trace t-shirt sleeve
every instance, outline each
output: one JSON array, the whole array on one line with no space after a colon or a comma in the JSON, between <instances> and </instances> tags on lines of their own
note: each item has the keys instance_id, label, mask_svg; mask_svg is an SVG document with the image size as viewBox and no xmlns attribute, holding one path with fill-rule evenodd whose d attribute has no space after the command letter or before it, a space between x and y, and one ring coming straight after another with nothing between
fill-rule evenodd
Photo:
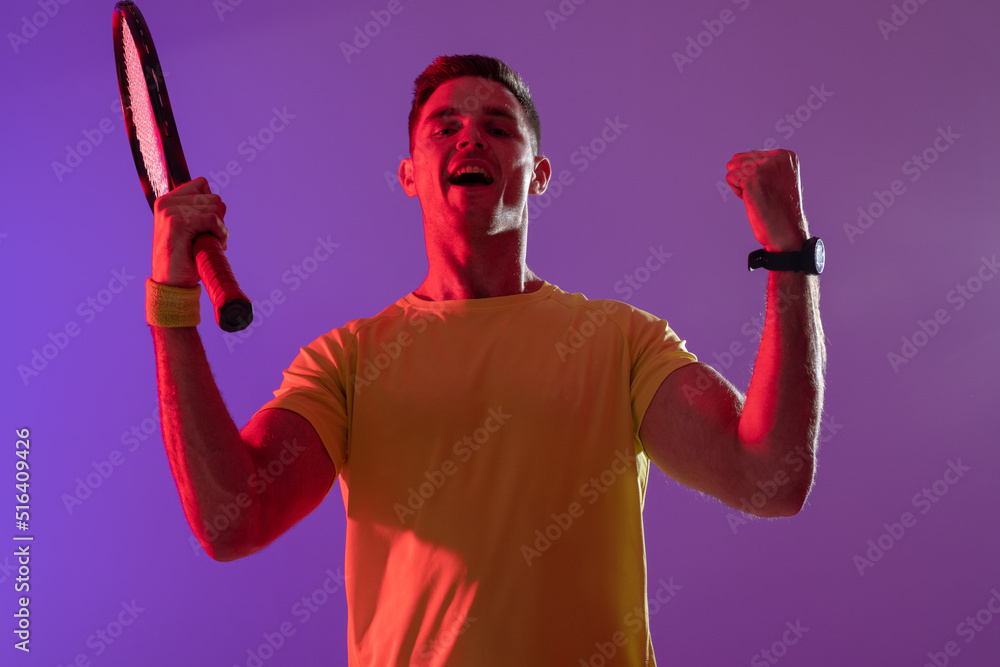
<instances>
[{"instance_id":1,"label":"t-shirt sleeve","mask_svg":"<svg viewBox=\"0 0 1000 667\"><path fill-rule=\"evenodd\" d=\"M309 346L301 348L291 365L284 371L281 385L274 393L275 397L260 409L279 408L295 412L309 421L320 437L339 474L347 458L349 411L347 359L354 338L342 330L336 330L313 341Z\"/></svg>"},{"instance_id":2,"label":"t-shirt sleeve","mask_svg":"<svg viewBox=\"0 0 1000 667\"><path fill-rule=\"evenodd\" d=\"M627 333L629 344L631 364L631 383L630 387L633 421L633 432L637 435L646 411L662 381L674 371L686 365L697 361L696 356L687 350L685 344L670 327L667 322L647 312L632 307L627 322Z\"/></svg>"}]
</instances>

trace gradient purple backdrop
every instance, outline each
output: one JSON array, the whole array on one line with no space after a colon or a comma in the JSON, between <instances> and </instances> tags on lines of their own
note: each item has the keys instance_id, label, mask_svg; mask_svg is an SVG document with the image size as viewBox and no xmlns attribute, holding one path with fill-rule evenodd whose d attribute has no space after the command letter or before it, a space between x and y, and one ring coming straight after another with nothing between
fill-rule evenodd
<instances>
[{"instance_id":1,"label":"gradient purple backdrop","mask_svg":"<svg viewBox=\"0 0 1000 667\"><path fill-rule=\"evenodd\" d=\"M257 321L246 338L226 338L203 310L202 335L224 398L241 426L270 396L299 346L345 321L374 314L422 282L426 269L420 210L394 180L399 159L407 150L406 120L413 78L438 54L478 52L502 57L529 82L543 122L542 151L573 179L531 221L529 265L547 281L594 298L620 298L667 319L694 352L745 390L754 356L753 322L763 311L765 275L746 271L746 254L756 246L743 205L724 185L725 165L734 153L763 147L769 138L800 155L805 213L829 250L821 303L829 356L826 409L815 492L794 519L736 521L737 513L652 471L645 515L650 594L664 581L680 589L650 620L660 665L772 665L759 652L774 647L783 665L922 665L953 642L952 666L1000 665L1000 615L982 611L1000 585L997 488L998 318L996 165L1000 10L991 2L724 0L678 3L548 0L489 4L401 0L395 15L382 0L280 4L261 0L140 1L156 41L192 175L220 174L231 161L240 173L213 180L228 205L229 256L244 288L257 303ZM152 225L127 146L113 65L110 0L6 0L0 13L6 213L0 223L0 279L5 286L0 479L0 599L3 665L68 665L81 654L95 666L253 665L248 656L287 620L296 630L264 665L345 665L346 603L340 588L305 623L294 607L343 565L344 514L339 492L270 548L242 561L219 565L193 546L157 428L154 360L143 307ZM14 430L32 431L31 655L14 650ZM643 265L651 245L673 256L630 296L619 281ZM85 500L68 507L65 499L117 450L121 463ZM297 285L291 277L320 239L340 245ZM142 611L111 645L96 638L132 602ZM348 58L342 49L374 18L392 19ZM270 125L281 127L259 151L244 143ZM36 375L23 375L36 350L53 356ZM889 549L868 567L859 562L879 539ZM886 530L907 511L914 517L898 540ZM608 118L621 124L613 143L597 142ZM782 650L786 623L809 629ZM130 277L116 295L107 290L116 272ZM880 216L858 227L859 206ZM927 150L927 170L906 163ZM944 481L951 463L969 469ZM594 160L577 152L594 142ZM889 353L913 357L892 365ZM284 299L266 307L275 289Z\"/></svg>"}]
</instances>

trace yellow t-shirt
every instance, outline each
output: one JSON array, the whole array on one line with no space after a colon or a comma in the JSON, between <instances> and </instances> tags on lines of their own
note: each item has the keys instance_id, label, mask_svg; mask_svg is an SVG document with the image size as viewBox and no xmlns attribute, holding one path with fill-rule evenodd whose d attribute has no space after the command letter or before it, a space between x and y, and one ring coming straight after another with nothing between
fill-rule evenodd
<instances>
[{"instance_id":1,"label":"yellow t-shirt","mask_svg":"<svg viewBox=\"0 0 1000 667\"><path fill-rule=\"evenodd\" d=\"M267 407L298 412L315 427L338 470L347 520L345 583L348 606L348 648L350 665L591 665L654 665L653 650L647 622L645 551L641 516L649 464L637 435L645 410L666 375L696 359L664 321L617 300L589 300L545 282L536 292L492 298L433 302L407 295L374 317L352 321L302 348Z\"/></svg>"}]
</instances>

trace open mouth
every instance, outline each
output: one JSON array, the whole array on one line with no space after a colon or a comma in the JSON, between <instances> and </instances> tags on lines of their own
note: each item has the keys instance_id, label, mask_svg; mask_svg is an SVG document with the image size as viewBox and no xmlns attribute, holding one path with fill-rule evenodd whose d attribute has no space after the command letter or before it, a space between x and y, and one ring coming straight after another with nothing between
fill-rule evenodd
<instances>
[{"instance_id":1,"label":"open mouth","mask_svg":"<svg viewBox=\"0 0 1000 667\"><path fill-rule=\"evenodd\" d=\"M449 183L453 185L467 187L478 187L491 185L494 181L493 176L480 167L466 167L461 169L449 178Z\"/></svg>"}]
</instances>

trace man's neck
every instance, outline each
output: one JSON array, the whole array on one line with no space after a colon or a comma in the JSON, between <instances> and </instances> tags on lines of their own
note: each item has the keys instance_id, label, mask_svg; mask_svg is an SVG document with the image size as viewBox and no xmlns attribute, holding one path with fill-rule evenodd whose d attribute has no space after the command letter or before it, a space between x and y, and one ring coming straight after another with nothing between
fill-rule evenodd
<instances>
[{"instance_id":1,"label":"man's neck","mask_svg":"<svg viewBox=\"0 0 1000 667\"><path fill-rule=\"evenodd\" d=\"M524 230L512 230L507 232L473 239L451 236L446 239L433 238L428 234L426 239L429 264L428 276L413 294L419 298L435 301L488 298L535 292L542 286L543 281L526 266L526 242Z\"/></svg>"},{"instance_id":2,"label":"man's neck","mask_svg":"<svg viewBox=\"0 0 1000 667\"><path fill-rule=\"evenodd\" d=\"M424 300L433 301L459 300L489 298L535 292L544 285L544 281L533 274L529 269L525 269L529 272L525 279L517 281L483 281L451 279L444 282L438 282L429 275L418 289L414 291L414 296Z\"/></svg>"}]
</instances>

